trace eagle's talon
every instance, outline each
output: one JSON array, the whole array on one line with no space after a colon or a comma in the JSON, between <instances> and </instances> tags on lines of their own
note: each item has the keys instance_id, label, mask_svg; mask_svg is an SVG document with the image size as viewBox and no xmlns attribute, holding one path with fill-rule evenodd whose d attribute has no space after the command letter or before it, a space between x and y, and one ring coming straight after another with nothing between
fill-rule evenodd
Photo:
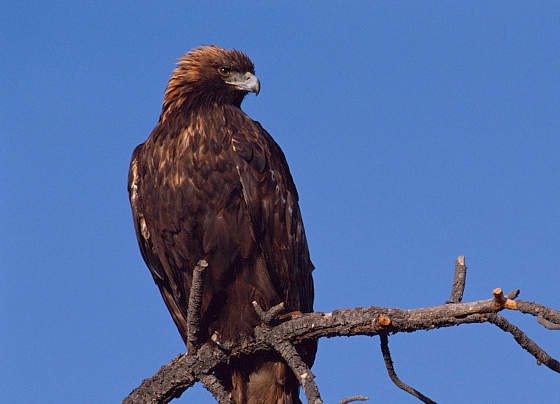
<instances>
[{"instance_id":1,"label":"eagle's talon","mask_svg":"<svg viewBox=\"0 0 560 404\"><path fill-rule=\"evenodd\" d=\"M285 320L285 321L290 320L294 317L299 316L304 314L304 313L298 310L287 313L281 314L277 317L280 319Z\"/></svg>"},{"instance_id":2,"label":"eagle's talon","mask_svg":"<svg viewBox=\"0 0 560 404\"><path fill-rule=\"evenodd\" d=\"M211 337L211 341L217 345L221 350L227 353L231 352L231 349L230 349L223 344L223 343L219 341L219 335L218 331L214 331L214 332Z\"/></svg>"}]
</instances>

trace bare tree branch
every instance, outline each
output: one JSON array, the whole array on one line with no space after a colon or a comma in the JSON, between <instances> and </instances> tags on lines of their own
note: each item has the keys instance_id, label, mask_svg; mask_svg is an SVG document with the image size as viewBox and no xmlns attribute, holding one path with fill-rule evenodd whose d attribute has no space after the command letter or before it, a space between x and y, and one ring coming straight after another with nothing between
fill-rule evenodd
<instances>
[{"instance_id":1,"label":"bare tree branch","mask_svg":"<svg viewBox=\"0 0 560 404\"><path fill-rule=\"evenodd\" d=\"M560 311L550 308L544 306L538 303L519 300L517 302L518 310L524 313L530 314L538 317L548 321L556 325L560 325Z\"/></svg>"},{"instance_id":2,"label":"bare tree branch","mask_svg":"<svg viewBox=\"0 0 560 404\"><path fill-rule=\"evenodd\" d=\"M347 404L351 402L358 401L365 401L369 399L369 397L357 395L358 396L352 396L344 399L339 402L338 404Z\"/></svg>"},{"instance_id":3,"label":"bare tree branch","mask_svg":"<svg viewBox=\"0 0 560 404\"><path fill-rule=\"evenodd\" d=\"M201 304L202 300L203 278L203 272L209 264L204 260L200 260L195 268L194 267L192 282L190 291L187 315L188 335L188 344L187 348L190 354L194 354L200 345L199 341Z\"/></svg>"},{"instance_id":4,"label":"bare tree branch","mask_svg":"<svg viewBox=\"0 0 560 404\"><path fill-rule=\"evenodd\" d=\"M312 372L299 355L295 347L303 342L326 337L364 335L370 336L381 335L383 353L389 373L405 386L396 376L387 343L383 342L389 333L410 332L468 324L489 322L511 334L520 346L552 370L560 373L560 362L550 356L519 329L497 313L503 310L517 310L537 317L539 323L552 328L560 325L560 312L537 303L512 300L518 296L519 289L504 295L500 288L494 289L492 299L461 303L465 276L457 273L467 271L460 256L456 263L456 280L451 297L451 304L408 310L394 308L376 307L335 310L331 313L316 312L303 314L279 321L278 316L283 310L282 304L265 311L254 305L264 324L255 328L253 339L237 343L226 342L219 345L208 341L192 354L179 356L148 379L123 400L123 404L164 404L179 396L197 381L201 381L221 404L232 404L231 398L225 388L213 374L214 369L234 357L238 358L256 354L278 352L293 370L304 390L310 404L322 403ZM350 397L341 403L365 398ZM191 325L189 321L189 341L191 341ZM193 338L193 344L198 344L198 339ZM417 392L424 399L434 402Z\"/></svg>"},{"instance_id":5,"label":"bare tree branch","mask_svg":"<svg viewBox=\"0 0 560 404\"><path fill-rule=\"evenodd\" d=\"M304 362L294 346L290 343L286 341L275 341L273 345L276 350L278 351L297 377L298 381L302 387L307 399L308 404L322 404L323 402L320 396L318 388L314 380L315 376L311 371L308 365Z\"/></svg>"},{"instance_id":6,"label":"bare tree branch","mask_svg":"<svg viewBox=\"0 0 560 404\"><path fill-rule=\"evenodd\" d=\"M268 311L264 311L256 301L253 301L252 304L264 325L271 325L274 320L278 318L278 315L284 311L285 307L283 302L279 303L278 305L274 306Z\"/></svg>"},{"instance_id":7,"label":"bare tree branch","mask_svg":"<svg viewBox=\"0 0 560 404\"><path fill-rule=\"evenodd\" d=\"M504 331L510 333L522 348L526 350L536 358L538 364L543 364L550 368L550 369L560 373L560 362L553 358L549 355L516 326L510 323L502 316L498 314L489 314L486 316L489 322L496 325Z\"/></svg>"},{"instance_id":8,"label":"bare tree branch","mask_svg":"<svg viewBox=\"0 0 560 404\"><path fill-rule=\"evenodd\" d=\"M223 385L214 375L210 374L205 376L200 380L208 391L210 391L218 403L223 404L233 404L229 394L226 390Z\"/></svg>"},{"instance_id":9,"label":"bare tree branch","mask_svg":"<svg viewBox=\"0 0 560 404\"><path fill-rule=\"evenodd\" d=\"M518 297L520 293L520 289L516 289L512 291L511 291L504 296L508 299L514 300Z\"/></svg>"},{"instance_id":10,"label":"bare tree branch","mask_svg":"<svg viewBox=\"0 0 560 404\"><path fill-rule=\"evenodd\" d=\"M221 363L226 363L230 356L238 357L276 350L267 341L282 339L298 344L304 341L323 337L365 335L373 336L383 332L409 332L454 326L462 324L483 323L488 321L500 326L502 322L489 315L505 309L506 305L500 305L493 299L474 302L451 304L411 310L377 307L335 310L331 313L314 312L301 315L272 327L256 327L255 334L259 338L240 344L227 346L232 351L227 353L212 346L205 345L194 355L183 355L163 367L151 378L147 379L124 400L124 404L141 403L165 403L178 396L198 379L196 375L210 374L213 368ZM532 341L531 344L525 344L521 346L543 363L558 363ZM550 365L551 370L560 372L559 366ZM388 321L390 326L382 326Z\"/></svg>"},{"instance_id":11,"label":"bare tree branch","mask_svg":"<svg viewBox=\"0 0 560 404\"><path fill-rule=\"evenodd\" d=\"M303 360L292 343L285 340L277 338L272 339L268 338L274 334L269 333L271 323L284 309L283 303L273 307L268 311L264 311L255 300L252 304L263 322L263 326L259 332L255 332L255 336L257 340L261 339L266 343L272 346L283 358L294 373L303 389L309 404L322 404L318 388L314 380L314 376L309 367Z\"/></svg>"},{"instance_id":12,"label":"bare tree branch","mask_svg":"<svg viewBox=\"0 0 560 404\"><path fill-rule=\"evenodd\" d=\"M420 400L425 403L432 404L438 404L421 393L415 389L400 380L397 375L394 369L392 360L388 344L388 335L385 333L381 333L379 334L381 341L381 349L387 370L390 378L396 386L407 392Z\"/></svg>"},{"instance_id":13,"label":"bare tree branch","mask_svg":"<svg viewBox=\"0 0 560 404\"><path fill-rule=\"evenodd\" d=\"M542 325L546 328L552 330L560 330L560 325L551 323L551 322L547 320L542 317L538 317L537 320L538 323Z\"/></svg>"},{"instance_id":14,"label":"bare tree branch","mask_svg":"<svg viewBox=\"0 0 560 404\"><path fill-rule=\"evenodd\" d=\"M449 303L458 303L462 301L466 280L466 275L467 267L465 264L465 257L461 255L457 259L455 265L455 271L453 285Z\"/></svg>"}]
</instances>

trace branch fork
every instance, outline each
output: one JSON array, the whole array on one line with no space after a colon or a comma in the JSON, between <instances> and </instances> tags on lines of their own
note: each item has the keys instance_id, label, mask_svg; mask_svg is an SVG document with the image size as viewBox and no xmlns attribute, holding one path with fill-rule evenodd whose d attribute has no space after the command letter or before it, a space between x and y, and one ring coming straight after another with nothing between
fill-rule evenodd
<instances>
[{"instance_id":1,"label":"branch fork","mask_svg":"<svg viewBox=\"0 0 560 404\"><path fill-rule=\"evenodd\" d=\"M280 313L284 311L284 304L280 303L267 311L263 310L255 300L253 304L262 321L264 326L255 330L255 335L256 339L264 342L272 347L281 355L293 372L301 385L307 398L308 404L322 404L323 402L321 398L316 384L313 379L315 377L308 365L304 362L293 344L280 336L275 338L274 335L269 333L272 321L277 318Z\"/></svg>"}]
</instances>

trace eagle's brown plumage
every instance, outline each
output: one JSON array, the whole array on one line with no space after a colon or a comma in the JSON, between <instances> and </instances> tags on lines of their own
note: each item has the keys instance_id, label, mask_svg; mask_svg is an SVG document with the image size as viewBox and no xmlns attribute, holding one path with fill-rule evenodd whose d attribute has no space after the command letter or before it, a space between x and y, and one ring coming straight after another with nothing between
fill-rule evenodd
<instances>
[{"instance_id":1,"label":"eagle's brown plumage","mask_svg":"<svg viewBox=\"0 0 560 404\"><path fill-rule=\"evenodd\" d=\"M259 86L252 63L244 53L215 46L206 46L192 50L181 58L169 81L159 122L147 140L134 150L130 167L128 188L138 242L143 256L185 343L187 339L186 315L193 268L201 258L210 264L205 272L201 316L201 334L205 342L216 332L219 340L238 340L250 335L259 321L251 302L256 301L265 309L283 301L288 311L312 312L313 298L312 266L299 209L297 192L281 149L259 123L251 120L239 107L247 92L259 92ZM289 404L299 402L297 380L278 357L255 357L220 368L217 373L228 387L236 404ZM312 365L316 345L300 347L306 360Z\"/></svg>"}]
</instances>

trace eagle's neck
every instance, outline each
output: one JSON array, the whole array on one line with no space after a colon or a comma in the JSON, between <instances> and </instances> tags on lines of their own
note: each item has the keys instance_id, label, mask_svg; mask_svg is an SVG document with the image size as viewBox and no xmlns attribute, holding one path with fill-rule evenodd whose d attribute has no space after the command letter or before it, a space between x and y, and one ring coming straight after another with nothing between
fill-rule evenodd
<instances>
[{"instance_id":1,"label":"eagle's neck","mask_svg":"<svg viewBox=\"0 0 560 404\"><path fill-rule=\"evenodd\" d=\"M151 137L154 142L159 143L163 142L167 139L177 139L178 143L176 147L182 149L184 145L209 141L213 144L221 144L229 138L232 132L229 128L233 124L238 125L242 122L252 121L238 106L227 104L223 105L216 103L202 103L198 105L191 105L186 108L185 100L183 103L170 104L174 107L163 111L158 124L152 133Z\"/></svg>"},{"instance_id":2,"label":"eagle's neck","mask_svg":"<svg viewBox=\"0 0 560 404\"><path fill-rule=\"evenodd\" d=\"M211 110L215 111L229 106L239 109L242 101L245 96L245 92L240 91L230 92L219 91L211 86L207 86L190 83L179 80L172 76L165 93L160 120L165 121L169 116L180 115L187 117Z\"/></svg>"}]
</instances>

